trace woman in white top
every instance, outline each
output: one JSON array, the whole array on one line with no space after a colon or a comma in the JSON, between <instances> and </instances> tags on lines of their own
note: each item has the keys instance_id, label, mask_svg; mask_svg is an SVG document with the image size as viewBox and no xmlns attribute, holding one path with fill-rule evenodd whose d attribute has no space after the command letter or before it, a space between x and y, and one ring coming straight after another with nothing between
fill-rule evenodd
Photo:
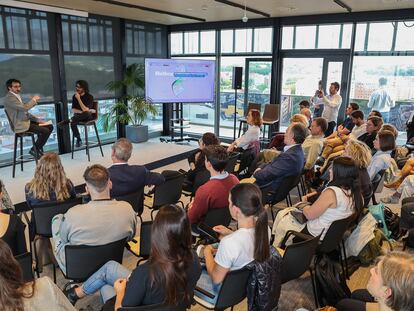
<instances>
[{"instance_id":1,"label":"woman in white top","mask_svg":"<svg viewBox=\"0 0 414 311\"><path fill-rule=\"evenodd\" d=\"M197 286L215 295L214 299L208 297L201 292L195 291L195 295L213 304L216 302L218 292L223 281L229 271L241 269L246 265L254 260L257 262L264 262L270 257L269 240L269 232L267 211L263 208L261 200L262 195L260 190L256 185L247 183L234 186L230 192L229 199L229 208L232 218L237 221L237 231L233 231L221 225L212 228L219 234L220 242L217 249L213 245L209 245L204 248L204 255L206 267L197 283Z\"/></svg>"},{"instance_id":2,"label":"woman in white top","mask_svg":"<svg viewBox=\"0 0 414 311\"><path fill-rule=\"evenodd\" d=\"M308 220L305 228L303 232L311 234L313 236L317 236L322 233L321 240L323 239L330 226L334 221L350 217L352 215L356 215L357 211L360 211L363 204L362 196L359 184L359 173L354 161L350 158L346 157L339 157L333 160L332 168L330 171L330 182L327 187L313 204L304 208L303 213Z\"/></svg>"},{"instance_id":3,"label":"woman in white top","mask_svg":"<svg viewBox=\"0 0 414 311\"><path fill-rule=\"evenodd\" d=\"M34 281L26 283L23 280L22 271L18 263L13 256L11 250L4 241L0 240L0 309L3 311L22 311L26 310L37 311L47 310L66 311L77 311L65 297L60 289L47 277L43 277Z\"/></svg>"},{"instance_id":4,"label":"woman in white top","mask_svg":"<svg viewBox=\"0 0 414 311\"><path fill-rule=\"evenodd\" d=\"M251 109L248 114L246 120L248 126L248 130L240 137L235 140L228 148L228 152L233 152L236 148L240 148L244 150L248 149L251 144L256 141L259 141L260 137L260 127L262 124L262 119L260 113L260 111L255 109Z\"/></svg>"}]
</instances>

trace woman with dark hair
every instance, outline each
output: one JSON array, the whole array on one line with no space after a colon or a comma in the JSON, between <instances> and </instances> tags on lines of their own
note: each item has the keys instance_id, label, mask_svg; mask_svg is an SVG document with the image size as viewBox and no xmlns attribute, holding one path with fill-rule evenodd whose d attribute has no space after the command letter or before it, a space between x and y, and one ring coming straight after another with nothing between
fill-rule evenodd
<instances>
[{"instance_id":1,"label":"woman with dark hair","mask_svg":"<svg viewBox=\"0 0 414 311\"><path fill-rule=\"evenodd\" d=\"M16 215L10 215L6 213L1 212L2 208L2 201L4 188L2 183L0 181L0 239L4 241L8 244L12 251L13 255L18 255L27 252L27 248L26 243L24 229L25 231L25 226L20 218Z\"/></svg>"},{"instance_id":2,"label":"woman with dark hair","mask_svg":"<svg viewBox=\"0 0 414 311\"><path fill-rule=\"evenodd\" d=\"M229 208L232 218L237 221L237 231L233 231L221 225L212 228L219 234L221 240L217 249L213 245L209 245L204 248L204 255L206 267L197 283L197 286L215 295L213 299L196 290L195 295L213 304L216 302L218 292L223 281L229 271L238 270L242 268L254 260L259 263L265 262L270 257L269 242L269 233L267 212L262 205L262 195L260 190L255 184L238 184L231 189L229 197Z\"/></svg>"},{"instance_id":3,"label":"woman with dark hair","mask_svg":"<svg viewBox=\"0 0 414 311\"><path fill-rule=\"evenodd\" d=\"M2 311L22 311L26 310L37 311L49 310L68 311L76 311L70 303L64 296L58 287L47 277L43 277L28 283L24 282L21 268L19 264L15 259L10 249L5 242L0 240L0 307Z\"/></svg>"},{"instance_id":4,"label":"woman with dark hair","mask_svg":"<svg viewBox=\"0 0 414 311\"><path fill-rule=\"evenodd\" d=\"M115 261L109 261L89 278L81 287L74 287L65 293L73 304L79 299L87 295L91 295L99 290L104 303L108 301L107 305L114 301L109 299L115 297L115 310L121 307L131 307L143 305L162 304L170 306L180 306L184 309L190 305L194 289L201 272L201 268L197 256L191 249L191 233L189 221L184 210L174 205L161 207L156 216L151 229L151 247L149 260L138 266L132 272Z\"/></svg>"},{"instance_id":5,"label":"woman with dark hair","mask_svg":"<svg viewBox=\"0 0 414 311\"><path fill-rule=\"evenodd\" d=\"M382 170L388 169L391 165L391 153L395 148L396 143L395 142L395 138L394 134L390 131L386 130L380 130L374 142L374 148L377 150L373 157L371 162L367 169L369 175L372 182L377 174Z\"/></svg>"},{"instance_id":6,"label":"woman with dark hair","mask_svg":"<svg viewBox=\"0 0 414 311\"><path fill-rule=\"evenodd\" d=\"M323 239L330 226L334 221L350 217L351 215L358 216L363 207L363 200L359 183L359 170L355 163L351 158L345 157L339 157L334 159L330 173L330 181L328 185L322 192L316 201L311 205L307 206L303 209L303 213L307 220L306 226L303 232L311 234L313 236L317 236L322 233L321 240Z\"/></svg>"},{"instance_id":7,"label":"woman with dark hair","mask_svg":"<svg viewBox=\"0 0 414 311\"><path fill-rule=\"evenodd\" d=\"M89 89L88 82L84 80L77 80L75 88L75 93L72 98L72 111L74 114L71 120L65 120L58 123L58 127L62 127L67 124L71 123L71 127L73 134L76 139L76 147L80 147L82 144L79 131L77 127L79 122L86 122L94 119L94 116L97 112L93 108L93 104L94 100L93 96L89 93Z\"/></svg>"}]
</instances>

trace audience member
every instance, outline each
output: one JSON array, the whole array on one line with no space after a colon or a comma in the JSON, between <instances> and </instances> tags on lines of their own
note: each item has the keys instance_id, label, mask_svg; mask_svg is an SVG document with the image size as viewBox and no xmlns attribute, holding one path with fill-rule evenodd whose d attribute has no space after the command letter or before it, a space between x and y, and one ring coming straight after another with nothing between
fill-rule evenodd
<instances>
[{"instance_id":1,"label":"audience member","mask_svg":"<svg viewBox=\"0 0 414 311\"><path fill-rule=\"evenodd\" d=\"M0 186L2 189L2 197L0 201L0 210L10 211L14 210L14 206L6 189L4 184L2 180L0 178Z\"/></svg>"},{"instance_id":2,"label":"audience member","mask_svg":"<svg viewBox=\"0 0 414 311\"><path fill-rule=\"evenodd\" d=\"M387 79L383 77L379 78L379 88L372 93L367 104L367 107L380 112L384 121L388 123L389 121L390 110L395 106L395 101L391 98L390 93L386 88L387 83Z\"/></svg>"},{"instance_id":3,"label":"audience member","mask_svg":"<svg viewBox=\"0 0 414 311\"><path fill-rule=\"evenodd\" d=\"M58 123L59 128L65 125L70 123L73 135L76 139L76 147L80 147L82 144L82 142L78 128L78 123L82 122L86 122L94 119L95 114L97 113L93 108L93 104L94 100L93 96L89 92L89 86L87 81L83 80L77 80L75 88L75 93L72 98L72 112L74 113L73 117L69 120L65 120Z\"/></svg>"},{"instance_id":4,"label":"audience member","mask_svg":"<svg viewBox=\"0 0 414 311\"><path fill-rule=\"evenodd\" d=\"M255 109L251 109L248 114L246 120L248 126L248 130L240 137L230 144L227 150L229 152L233 152L236 148L241 152L250 148L252 143L259 141L260 137L260 127L262 124L262 119L260 113L260 111Z\"/></svg>"},{"instance_id":5,"label":"audience member","mask_svg":"<svg viewBox=\"0 0 414 311\"><path fill-rule=\"evenodd\" d=\"M25 231L25 226L20 218L16 215L11 215L1 212L2 208L1 203L0 206L0 239L6 242L9 246L14 256L27 252L27 248L26 243L24 229ZM2 202L4 188L2 183L0 183L0 203Z\"/></svg>"},{"instance_id":6,"label":"audience member","mask_svg":"<svg viewBox=\"0 0 414 311\"><path fill-rule=\"evenodd\" d=\"M262 194L259 188L252 184L240 184L233 187L230 192L229 199L229 208L232 218L236 220L238 229L234 232L223 226L217 226L212 229L220 235L221 240L217 249L212 245L207 245L204 249L204 256L206 264L206 270L203 270L200 278L196 286L206 291L213 294L216 298L211 298L199 291L195 291L195 295L210 303L215 304L221 284L229 271L239 270L254 260L258 262L264 262L270 257L269 243L268 220L267 212L263 207L261 201Z\"/></svg>"},{"instance_id":7,"label":"audience member","mask_svg":"<svg viewBox=\"0 0 414 311\"><path fill-rule=\"evenodd\" d=\"M414 291L414 256L409 253L393 251L380 258L375 266L370 269L370 278L367 285L367 290L358 290L352 293L352 299L344 299L339 302L337 306L338 311L368 311L372 310L381 311L405 311L414 310L414 301L412 294Z\"/></svg>"},{"instance_id":8,"label":"audience member","mask_svg":"<svg viewBox=\"0 0 414 311\"><path fill-rule=\"evenodd\" d=\"M155 186L164 182L164 178L161 174L152 172L146 169L146 167L141 165L129 165L128 162L132 154L133 146L129 140L125 138L120 138L112 145L111 158L113 163L111 167L108 168L112 185L110 192L111 197L115 197L133 193L142 189L143 190L146 185L150 186L154 185Z\"/></svg>"},{"instance_id":9,"label":"audience member","mask_svg":"<svg viewBox=\"0 0 414 311\"><path fill-rule=\"evenodd\" d=\"M307 118L308 122L308 127L311 121L312 117L312 116L311 112L309 108L310 108L310 104L307 100L303 100L299 103L300 113L300 114L304 115Z\"/></svg>"},{"instance_id":10,"label":"audience member","mask_svg":"<svg viewBox=\"0 0 414 311\"><path fill-rule=\"evenodd\" d=\"M366 123L366 133L358 137L358 140L364 142L371 150L374 149L374 141L376 137L378 132L381 128L383 124L383 120L381 117L375 116L371 116L373 117L369 117Z\"/></svg>"},{"instance_id":11,"label":"audience member","mask_svg":"<svg viewBox=\"0 0 414 311\"><path fill-rule=\"evenodd\" d=\"M382 115L379 111L375 110L371 110L369 113L368 117L377 116L382 118Z\"/></svg>"},{"instance_id":12,"label":"audience member","mask_svg":"<svg viewBox=\"0 0 414 311\"><path fill-rule=\"evenodd\" d=\"M191 249L191 232L188 218L182 209L174 205L161 207L157 214L151 228L151 247L149 259L143 264L136 267L132 272L117 262L109 261L90 277L79 287L74 287L65 293L73 305L79 299L99 291L103 302L109 305L115 305L113 309L117 310L122 307L132 307L144 305L161 304L172 306L180 305L185 309L191 305L195 285L201 274L201 267L197 255Z\"/></svg>"},{"instance_id":13,"label":"audience member","mask_svg":"<svg viewBox=\"0 0 414 311\"><path fill-rule=\"evenodd\" d=\"M214 133L207 132L203 134L199 141L199 148L189 156L188 161L190 166L190 170L186 173L186 177L183 186L183 190L187 191L192 192L194 183L197 173L201 172L206 170L205 165L205 155L203 151L205 148L211 145L219 145L220 141L219 140Z\"/></svg>"},{"instance_id":14,"label":"audience member","mask_svg":"<svg viewBox=\"0 0 414 311\"><path fill-rule=\"evenodd\" d=\"M330 86L329 91L329 95L325 96L323 89L320 90L323 99L324 105L324 109L322 115L322 117L326 119L328 123L328 128L325 133L325 137L331 135L336 125L339 109L342 103L342 97L338 94L340 87L339 82L333 82Z\"/></svg>"},{"instance_id":15,"label":"audience member","mask_svg":"<svg viewBox=\"0 0 414 311\"><path fill-rule=\"evenodd\" d=\"M8 246L4 241L0 240L0 302L1 310L6 311L21 311L25 310L36 311L52 310L67 311L76 311L60 290L48 277L43 277L27 283L23 279L23 274L20 266L13 256L12 252Z\"/></svg>"},{"instance_id":16,"label":"audience member","mask_svg":"<svg viewBox=\"0 0 414 311\"><path fill-rule=\"evenodd\" d=\"M349 135L349 138L354 139L358 139L358 138L366 133L366 123L364 119L364 115L362 111L358 110L351 113L352 122L353 122L355 126L354 127Z\"/></svg>"},{"instance_id":17,"label":"audience member","mask_svg":"<svg viewBox=\"0 0 414 311\"><path fill-rule=\"evenodd\" d=\"M86 191L91 195L91 202L75 206L68 210L64 215L60 214L55 216L52 220L52 229L55 257L62 271L66 272L65 251L65 245L101 245L113 242L124 238L131 239L135 234L137 219L134 211L129 203L110 199L110 190L112 184L109 178L109 173L107 169L100 165L96 164L88 167L85 171L83 176L86 183Z\"/></svg>"},{"instance_id":18,"label":"audience member","mask_svg":"<svg viewBox=\"0 0 414 311\"><path fill-rule=\"evenodd\" d=\"M293 123L288 128L284 137L284 142L286 145L283 152L270 163L262 168L258 167L252 176L256 179L256 183L261 187L270 184L272 185L273 190L277 190L284 178L290 176L297 175L301 173L303 169L305 161L304 158L304 154L301 145L304 141L308 133L307 128L303 125L299 123Z\"/></svg>"},{"instance_id":19,"label":"audience member","mask_svg":"<svg viewBox=\"0 0 414 311\"><path fill-rule=\"evenodd\" d=\"M320 116L321 118L324 107L323 96L321 91L323 88L322 81L319 81L318 85L318 89L315 91L315 95L309 99L314 109L313 117L315 118Z\"/></svg>"},{"instance_id":20,"label":"audience member","mask_svg":"<svg viewBox=\"0 0 414 311\"><path fill-rule=\"evenodd\" d=\"M231 188L235 185L239 183L237 177L224 171L228 161L228 154L226 151L225 147L212 145L205 148L205 166L211 175L210 180L198 188L193 201L188 205L188 216L191 224L195 225L202 222L209 209L216 208L227 208L228 204L228 195Z\"/></svg>"},{"instance_id":21,"label":"audience member","mask_svg":"<svg viewBox=\"0 0 414 311\"><path fill-rule=\"evenodd\" d=\"M374 178L380 171L388 169L391 165L391 153L395 148L395 137L393 133L387 130L381 130L377 135L376 139L374 141L374 148L377 150L373 157L371 162L367 169L369 175L372 182Z\"/></svg>"},{"instance_id":22,"label":"audience member","mask_svg":"<svg viewBox=\"0 0 414 311\"><path fill-rule=\"evenodd\" d=\"M60 201L64 201L71 198L75 198L76 194L73 183L67 178L59 156L59 155L53 152L50 152L43 155L37 163L34 175L31 181L26 184L25 189L26 200L31 206L47 202Z\"/></svg>"},{"instance_id":23,"label":"audience member","mask_svg":"<svg viewBox=\"0 0 414 311\"><path fill-rule=\"evenodd\" d=\"M322 150L323 146L324 138L324 134L327 128L327 123L325 119L321 118L314 118L311 124L310 131L311 135L307 136L302 145L303 150L305 158L305 164L304 169L309 170L313 168L318 157Z\"/></svg>"},{"instance_id":24,"label":"audience member","mask_svg":"<svg viewBox=\"0 0 414 311\"><path fill-rule=\"evenodd\" d=\"M337 130L327 137L326 138L328 139L333 138L344 135L349 135L354 127L355 125L353 121L351 116L352 112L359 110L359 105L355 103L350 103L346 109L346 117L342 124L340 124L337 128Z\"/></svg>"},{"instance_id":25,"label":"audience member","mask_svg":"<svg viewBox=\"0 0 414 311\"><path fill-rule=\"evenodd\" d=\"M278 151L282 151L285 146L284 141L284 137L285 133L277 133L272 139L268 147L268 150L272 149L276 149ZM302 124L306 127L308 127L309 123L307 119L304 115L300 114L295 114L289 119L289 124L296 123L300 123ZM268 162L270 162L274 158L272 157Z\"/></svg>"},{"instance_id":26,"label":"audience member","mask_svg":"<svg viewBox=\"0 0 414 311\"><path fill-rule=\"evenodd\" d=\"M347 218L353 215L358 216L362 209L363 205L360 187L358 182L359 176L358 169L352 159L345 157L339 157L333 160L333 164L330 173L330 181L328 187L324 189L318 198L314 203L303 208L303 214L307 220L306 225L301 232L311 235L315 237L322 234L320 239L323 240L329 228L334 221ZM293 228L282 228L278 225L280 221L279 213L273 225L273 232L275 235L275 247L282 240L286 232Z\"/></svg>"}]
</instances>

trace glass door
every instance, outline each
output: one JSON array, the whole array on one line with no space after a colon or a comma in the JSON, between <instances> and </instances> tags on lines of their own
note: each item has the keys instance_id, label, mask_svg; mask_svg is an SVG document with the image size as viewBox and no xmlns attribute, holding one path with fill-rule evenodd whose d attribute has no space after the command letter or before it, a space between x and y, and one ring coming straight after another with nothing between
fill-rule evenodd
<instances>
[{"instance_id":1,"label":"glass door","mask_svg":"<svg viewBox=\"0 0 414 311\"><path fill-rule=\"evenodd\" d=\"M272 62L271 58L253 59L246 59L246 66L245 64L246 72L245 86L244 93L244 100L243 113L245 113L247 109L249 103L257 103L263 105L270 103L271 80L272 66ZM264 108L262 106L261 111L263 112Z\"/></svg>"}]
</instances>

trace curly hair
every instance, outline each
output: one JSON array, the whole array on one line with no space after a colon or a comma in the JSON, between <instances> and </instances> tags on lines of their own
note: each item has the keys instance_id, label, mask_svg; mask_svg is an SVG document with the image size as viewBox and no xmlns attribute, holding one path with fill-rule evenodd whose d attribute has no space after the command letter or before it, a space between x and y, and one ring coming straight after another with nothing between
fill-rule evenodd
<instances>
[{"instance_id":1,"label":"curly hair","mask_svg":"<svg viewBox=\"0 0 414 311\"><path fill-rule=\"evenodd\" d=\"M290 123L300 123L307 127L309 126L309 122L306 116L302 114L294 114L290 119Z\"/></svg>"},{"instance_id":2,"label":"curly hair","mask_svg":"<svg viewBox=\"0 0 414 311\"><path fill-rule=\"evenodd\" d=\"M26 185L28 191L36 198L40 200L50 200L50 191L52 190L55 192L57 201L64 201L70 197L68 186L71 182L66 176L64 169L61 163L59 155L50 151L42 156L37 165L33 179Z\"/></svg>"},{"instance_id":3,"label":"curly hair","mask_svg":"<svg viewBox=\"0 0 414 311\"><path fill-rule=\"evenodd\" d=\"M353 159L356 165L360 168L367 168L371 161L372 157L370 148L363 142L353 139L349 139L346 144L345 149L346 151L348 156Z\"/></svg>"}]
</instances>

